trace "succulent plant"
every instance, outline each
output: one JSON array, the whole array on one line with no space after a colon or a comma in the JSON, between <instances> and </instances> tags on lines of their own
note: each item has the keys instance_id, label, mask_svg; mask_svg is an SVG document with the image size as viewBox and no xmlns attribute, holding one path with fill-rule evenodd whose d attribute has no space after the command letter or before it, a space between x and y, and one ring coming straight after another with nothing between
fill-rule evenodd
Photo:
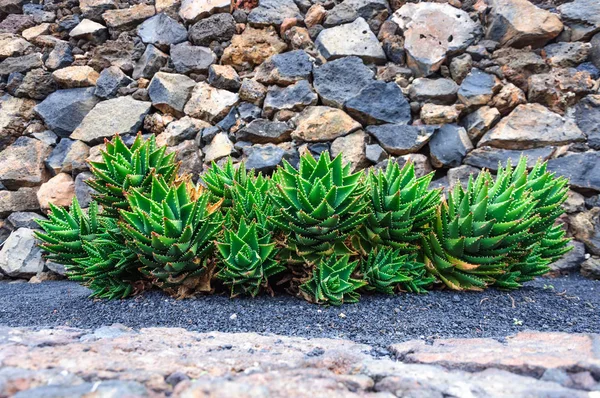
<instances>
[{"instance_id":1,"label":"succulent plant","mask_svg":"<svg viewBox=\"0 0 600 398\"><path fill-rule=\"evenodd\" d=\"M504 288L519 288L521 284L549 271L548 265L572 249L568 244L571 239L565 238L566 234L561 225L555 225L556 220L565 212L561 205L566 201L568 194L568 180L563 177L556 177L553 173L547 172L547 163L538 161L531 171L527 171L526 158L522 157L514 169L509 161L506 167L499 167L497 181L514 184L519 188L525 186L535 201L533 213L540 218L529 229L528 234L524 236L519 245L519 249L512 254L515 260L510 263L506 273L500 276L495 283L496 286Z\"/></svg>"},{"instance_id":2,"label":"succulent plant","mask_svg":"<svg viewBox=\"0 0 600 398\"><path fill-rule=\"evenodd\" d=\"M202 180L208 189L212 196L212 201L217 201L223 198L222 209L229 209L232 205L232 191L235 181L245 187L247 178L248 178L244 162L241 162L237 168L229 157L222 167L218 165L213 161L210 168L201 176Z\"/></svg>"},{"instance_id":3,"label":"succulent plant","mask_svg":"<svg viewBox=\"0 0 600 398\"><path fill-rule=\"evenodd\" d=\"M222 226L222 215L218 210L220 203L208 204L209 195L202 187L196 188L189 179L177 181L170 185L163 178L153 177L150 191L147 195L140 189L130 189L127 196L131 211L121 210L122 220L119 224L132 250L137 254L142 265L141 271L153 280L155 284L172 294L182 297L201 291L210 290L210 278L215 265L210 257L213 252L214 246L213 242Z\"/></svg>"},{"instance_id":4,"label":"succulent plant","mask_svg":"<svg viewBox=\"0 0 600 398\"><path fill-rule=\"evenodd\" d=\"M139 133L130 149L117 134L112 141L105 140L106 150L100 151L104 162L90 162L90 170L94 177L85 182L98 193L93 196L103 208L103 216L118 218L120 210L129 210L129 205L124 193L131 188L137 188L146 192L150 187L153 176L160 176L169 184L173 182L177 174L179 166L175 161L175 153L166 154L166 146L157 147L154 134L145 141Z\"/></svg>"},{"instance_id":5,"label":"succulent plant","mask_svg":"<svg viewBox=\"0 0 600 398\"><path fill-rule=\"evenodd\" d=\"M217 247L223 262L222 268L218 271L217 276L226 285L230 287L232 297L242 294L248 294L254 297L260 292L261 288L268 289L269 278L285 270L275 259L276 250L270 234L259 236L256 222L247 223L242 219L236 232L225 229L222 243L218 242Z\"/></svg>"},{"instance_id":6,"label":"succulent plant","mask_svg":"<svg viewBox=\"0 0 600 398\"><path fill-rule=\"evenodd\" d=\"M310 279L300 286L300 293L309 301L321 304L325 304L340 305L344 303L353 303L358 301L360 296L356 290L366 285L365 281L351 278L352 273L356 270L359 261L349 262L350 255L323 257L317 264Z\"/></svg>"},{"instance_id":7,"label":"succulent plant","mask_svg":"<svg viewBox=\"0 0 600 398\"><path fill-rule=\"evenodd\" d=\"M233 227L237 227L243 219L248 222L255 221L260 234L273 232L273 227L270 222L269 218L275 213L269 195L269 190L273 187L270 179L266 178L261 174L255 176L253 172L249 172L244 182L234 182L231 191L231 196L232 204L227 214L227 224Z\"/></svg>"},{"instance_id":8,"label":"succulent plant","mask_svg":"<svg viewBox=\"0 0 600 398\"><path fill-rule=\"evenodd\" d=\"M293 168L288 162L284 161L284 165L277 170L274 177L276 188L272 192L272 199L275 207L280 208L280 212L272 218L274 224L290 234L288 241L289 251L289 260L313 263L323 256L342 255L351 252L344 242L349 235L355 231L367 216L363 211L367 204L362 199L364 192L364 186L361 182L362 173L350 174L350 164L343 166L341 154L331 161L328 152L323 152L317 162L310 154L302 155L298 169Z\"/></svg>"},{"instance_id":9,"label":"succulent plant","mask_svg":"<svg viewBox=\"0 0 600 398\"><path fill-rule=\"evenodd\" d=\"M364 255L377 246L384 245L399 249L401 253L417 253L422 237L435 217L436 209L440 202L440 190L427 190L434 173L420 178L416 178L414 167L411 161L402 168L395 162L389 161L385 171L369 172L367 180L369 205L366 210L368 217L353 241L355 247L360 247Z\"/></svg>"},{"instance_id":10,"label":"succulent plant","mask_svg":"<svg viewBox=\"0 0 600 398\"><path fill-rule=\"evenodd\" d=\"M92 289L92 297L112 299L119 298L126 298L135 292L134 284L142 279L142 274L137 270L140 265L136 254L128 247L114 220L110 219L104 219L105 232L92 241L87 241L82 244L87 256L75 260L81 268L81 272L71 279L78 281Z\"/></svg>"},{"instance_id":11,"label":"succulent plant","mask_svg":"<svg viewBox=\"0 0 600 398\"><path fill-rule=\"evenodd\" d=\"M361 273L364 279L368 284L365 289L393 295L396 289L420 293L425 291L424 287L434 282L434 278L426 276L424 264L415 261L415 255L401 255L400 250L387 247L381 247L376 250L372 250L369 254L367 258L361 261Z\"/></svg>"},{"instance_id":12,"label":"succulent plant","mask_svg":"<svg viewBox=\"0 0 600 398\"><path fill-rule=\"evenodd\" d=\"M35 220L45 232L35 232L36 237L42 242L40 246L47 253L46 257L50 260L65 266L68 273L72 277L80 274L83 270L75 260L87 256L82 242L94 240L98 234L102 232L102 227L98 215L98 206L96 202L91 202L87 214L82 210L76 197L74 197L69 210L50 204L50 210L47 220Z\"/></svg>"},{"instance_id":13,"label":"succulent plant","mask_svg":"<svg viewBox=\"0 0 600 398\"><path fill-rule=\"evenodd\" d=\"M476 179L470 178L466 189L457 183L438 209L432 230L423 241L423 255L425 264L429 272L453 289L481 290L505 273L510 264L515 261L514 255L521 256L522 243L527 237L530 229L540 218L534 211L536 201L523 183L520 187L501 178L494 182L488 171L482 171Z\"/></svg>"}]
</instances>

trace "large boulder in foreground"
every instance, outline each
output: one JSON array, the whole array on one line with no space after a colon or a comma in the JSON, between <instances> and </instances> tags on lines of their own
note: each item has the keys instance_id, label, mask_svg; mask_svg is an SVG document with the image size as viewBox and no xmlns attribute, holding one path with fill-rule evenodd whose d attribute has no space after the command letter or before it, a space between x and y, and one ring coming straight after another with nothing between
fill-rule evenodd
<instances>
[{"instance_id":1,"label":"large boulder in foreground","mask_svg":"<svg viewBox=\"0 0 600 398\"><path fill-rule=\"evenodd\" d=\"M44 262L41 250L37 245L37 241L34 235L34 230L27 228L19 228L11 234L4 244L0 252L0 270L5 274L11 277L30 277L44 270Z\"/></svg>"}]
</instances>

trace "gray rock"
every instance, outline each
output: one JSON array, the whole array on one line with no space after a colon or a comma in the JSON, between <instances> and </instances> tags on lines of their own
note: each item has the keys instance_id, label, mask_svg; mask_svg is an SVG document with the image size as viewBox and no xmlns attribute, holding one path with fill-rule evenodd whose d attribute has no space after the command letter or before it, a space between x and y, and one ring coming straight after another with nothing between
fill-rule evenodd
<instances>
[{"instance_id":1,"label":"gray rock","mask_svg":"<svg viewBox=\"0 0 600 398\"><path fill-rule=\"evenodd\" d=\"M116 96L120 87L125 87L134 81L129 77L117 66L112 66L103 70L102 70L96 82L96 87L94 93L98 98L108 99Z\"/></svg>"},{"instance_id":2,"label":"gray rock","mask_svg":"<svg viewBox=\"0 0 600 398\"><path fill-rule=\"evenodd\" d=\"M448 185L449 189L450 188L454 187L457 183L462 185L465 189L468 185L469 178L476 178L480 172L480 169L467 165L463 165L458 167L449 169L447 173Z\"/></svg>"},{"instance_id":3,"label":"gray rock","mask_svg":"<svg viewBox=\"0 0 600 398\"><path fill-rule=\"evenodd\" d=\"M55 70L66 67L70 65L74 62L74 58L72 52L72 50L68 43L64 42L61 42L56 44L54 48L50 53L46 61L45 62L45 66L50 70Z\"/></svg>"},{"instance_id":4,"label":"gray rock","mask_svg":"<svg viewBox=\"0 0 600 398\"><path fill-rule=\"evenodd\" d=\"M570 41L585 41L590 39L595 33L600 32L600 3L595 0L576 0L569 3L563 4L558 7L563 21L570 29Z\"/></svg>"},{"instance_id":5,"label":"gray rock","mask_svg":"<svg viewBox=\"0 0 600 398\"><path fill-rule=\"evenodd\" d=\"M312 89L311 85L306 80L302 80L297 83L286 87L271 86L268 90L263 109L266 116L271 117L274 113L281 110L300 111L308 106L317 104L318 100L318 96Z\"/></svg>"},{"instance_id":6,"label":"gray rock","mask_svg":"<svg viewBox=\"0 0 600 398\"><path fill-rule=\"evenodd\" d=\"M55 274L59 275L64 277L67 276L67 272L66 267L62 264L56 263L52 261L47 260L44 266Z\"/></svg>"},{"instance_id":7,"label":"gray rock","mask_svg":"<svg viewBox=\"0 0 600 398\"><path fill-rule=\"evenodd\" d=\"M490 5L491 9L489 16L489 23L485 38L497 41L504 46L511 46L517 48L522 48L526 46L541 47L549 41L559 35L563 28L560 18L555 14L537 7L525 0L490 0L488 4Z\"/></svg>"},{"instance_id":8,"label":"gray rock","mask_svg":"<svg viewBox=\"0 0 600 398\"><path fill-rule=\"evenodd\" d=\"M389 154L397 156L418 152L428 142L435 131L435 128L431 126L414 126L402 124L385 124L378 126L368 126L366 129Z\"/></svg>"},{"instance_id":9,"label":"gray rock","mask_svg":"<svg viewBox=\"0 0 600 398\"><path fill-rule=\"evenodd\" d=\"M85 143L67 138L62 138L60 142L55 147L50 155L45 161L46 168L54 175L63 172L76 174L87 169L86 159L89 155L89 148Z\"/></svg>"},{"instance_id":10,"label":"gray rock","mask_svg":"<svg viewBox=\"0 0 600 398\"><path fill-rule=\"evenodd\" d=\"M24 187L26 188L21 188L15 191L4 190L0 190L0 217L8 217L12 212L27 211L40 211L40 205L36 195L38 188Z\"/></svg>"},{"instance_id":11,"label":"gray rock","mask_svg":"<svg viewBox=\"0 0 600 398\"><path fill-rule=\"evenodd\" d=\"M373 81L374 76L374 72L369 68L364 65L362 60L358 57L350 56L331 61L321 66L314 69L314 87L324 105L340 108L343 108L345 102L359 94L362 89Z\"/></svg>"},{"instance_id":12,"label":"gray rock","mask_svg":"<svg viewBox=\"0 0 600 398\"><path fill-rule=\"evenodd\" d=\"M552 271L562 272L566 272L577 271L585 260L585 245L578 241L572 241L568 244L574 248L572 250L557 261L549 265Z\"/></svg>"},{"instance_id":13,"label":"gray rock","mask_svg":"<svg viewBox=\"0 0 600 398\"><path fill-rule=\"evenodd\" d=\"M115 32L120 32L130 30L134 28L145 20L155 15L156 11L154 5L146 4L137 4L129 7L115 10L108 10L104 12L102 16L108 27Z\"/></svg>"},{"instance_id":14,"label":"gray rock","mask_svg":"<svg viewBox=\"0 0 600 398\"><path fill-rule=\"evenodd\" d=\"M82 208L87 208L93 199L92 195L96 193L96 191L84 182L94 177L93 176L92 173L86 171L86 172L79 173L75 179L75 195L79 203Z\"/></svg>"},{"instance_id":15,"label":"gray rock","mask_svg":"<svg viewBox=\"0 0 600 398\"><path fill-rule=\"evenodd\" d=\"M508 149L526 149L542 147L550 145L561 145L584 141L585 136L572 119L566 119L538 104L520 105L507 116L500 121L495 127L483 136L477 146L485 145Z\"/></svg>"},{"instance_id":16,"label":"gray rock","mask_svg":"<svg viewBox=\"0 0 600 398\"><path fill-rule=\"evenodd\" d=\"M45 11L43 4L33 4L29 3L23 5L23 14L32 16L35 23L38 24L46 22L53 22L56 20L56 16L55 12L51 11Z\"/></svg>"},{"instance_id":17,"label":"gray rock","mask_svg":"<svg viewBox=\"0 0 600 398\"><path fill-rule=\"evenodd\" d=\"M474 142L476 142L500 120L501 116L499 112L496 108L491 108L488 106L484 106L469 114L462 120L461 125L466 129L470 139Z\"/></svg>"},{"instance_id":18,"label":"gray rock","mask_svg":"<svg viewBox=\"0 0 600 398\"><path fill-rule=\"evenodd\" d=\"M150 79L157 72L167 63L168 55L164 53L152 45L148 45L142 56L138 61L135 66L132 77L135 79L144 78Z\"/></svg>"},{"instance_id":19,"label":"gray rock","mask_svg":"<svg viewBox=\"0 0 600 398\"><path fill-rule=\"evenodd\" d=\"M345 2L338 4L332 9L327 12L327 15L323 24L324 28L329 28L340 25L352 22L356 20L359 16L358 12L351 6Z\"/></svg>"},{"instance_id":20,"label":"gray rock","mask_svg":"<svg viewBox=\"0 0 600 398\"><path fill-rule=\"evenodd\" d=\"M458 91L458 97L460 101L468 107L484 105L491 101L492 97L500 90L501 86L498 78L493 75L485 73L477 69L473 69L465 78L462 82Z\"/></svg>"},{"instance_id":21,"label":"gray rock","mask_svg":"<svg viewBox=\"0 0 600 398\"><path fill-rule=\"evenodd\" d=\"M57 90L58 86L51 73L47 72L42 69L33 69L26 74L20 85L15 92L15 96L20 97L27 97L38 100L44 100L48 95Z\"/></svg>"},{"instance_id":22,"label":"gray rock","mask_svg":"<svg viewBox=\"0 0 600 398\"><path fill-rule=\"evenodd\" d=\"M391 10L387 0L345 0L344 3L356 10L358 15L366 20L373 32L377 33L379 30L383 22L387 19L390 14Z\"/></svg>"},{"instance_id":23,"label":"gray rock","mask_svg":"<svg viewBox=\"0 0 600 398\"><path fill-rule=\"evenodd\" d=\"M198 135L201 130L211 127L210 124L202 120L191 118L186 116L178 120L171 122L167 127L164 132L157 137L157 142L161 145L167 144L169 147L177 145L187 140L194 139Z\"/></svg>"},{"instance_id":24,"label":"gray rock","mask_svg":"<svg viewBox=\"0 0 600 398\"><path fill-rule=\"evenodd\" d=\"M446 124L437 130L429 142L431 160L433 167L457 167L461 165L463 158L474 148L464 128L453 124Z\"/></svg>"},{"instance_id":25,"label":"gray rock","mask_svg":"<svg viewBox=\"0 0 600 398\"><path fill-rule=\"evenodd\" d=\"M16 57L7 58L0 63L0 76L4 75L8 75L16 72L21 73L25 73L32 69L38 68L42 68L42 57L40 53L32 53L32 54Z\"/></svg>"},{"instance_id":26,"label":"gray rock","mask_svg":"<svg viewBox=\"0 0 600 398\"><path fill-rule=\"evenodd\" d=\"M392 21L398 24L404 35L408 66L414 71L417 76L428 76L437 71L449 55L460 53L475 42L482 34L481 26L472 20L466 12L453 7L448 4L427 3L414 4L410 3L404 5L393 14Z\"/></svg>"},{"instance_id":27,"label":"gray rock","mask_svg":"<svg viewBox=\"0 0 600 398\"><path fill-rule=\"evenodd\" d=\"M92 108L98 103L99 99L94 96L94 87L78 88L73 89L59 90L51 94L42 102L33 109L42 119L49 128L61 137L66 137L77 127Z\"/></svg>"},{"instance_id":28,"label":"gray rock","mask_svg":"<svg viewBox=\"0 0 600 398\"><path fill-rule=\"evenodd\" d=\"M269 85L275 84L284 86L293 84L301 80L306 80L310 79L313 68L313 64L309 55L303 50L296 50L290 52L274 55L258 67L256 70L255 78L258 82Z\"/></svg>"},{"instance_id":29,"label":"gray rock","mask_svg":"<svg viewBox=\"0 0 600 398\"><path fill-rule=\"evenodd\" d=\"M275 169L282 161L285 151L285 150L273 144L269 144L261 145L257 144L245 149L245 153L247 157L245 165L248 170L254 170L265 173L269 173Z\"/></svg>"},{"instance_id":30,"label":"gray rock","mask_svg":"<svg viewBox=\"0 0 600 398\"><path fill-rule=\"evenodd\" d=\"M280 26L285 19L292 18L300 21L304 19L294 0L261 0L256 8L253 9L248 16L248 22L252 27Z\"/></svg>"},{"instance_id":31,"label":"gray rock","mask_svg":"<svg viewBox=\"0 0 600 398\"><path fill-rule=\"evenodd\" d=\"M544 47L547 62L554 67L561 67L563 68L574 67L586 61L592 49L592 44L588 43L574 42L562 42L560 43L554 43Z\"/></svg>"},{"instance_id":32,"label":"gray rock","mask_svg":"<svg viewBox=\"0 0 600 398\"><path fill-rule=\"evenodd\" d=\"M10 57L15 57L24 55L26 51L30 50L32 46L28 41L17 35L13 34L0 33L0 59L4 59Z\"/></svg>"},{"instance_id":33,"label":"gray rock","mask_svg":"<svg viewBox=\"0 0 600 398\"><path fill-rule=\"evenodd\" d=\"M258 119L253 121L241 129L236 132L236 141L248 141L254 144L263 144L272 143L276 144L291 140L291 135L293 128L286 122L271 121L267 119Z\"/></svg>"},{"instance_id":34,"label":"gray rock","mask_svg":"<svg viewBox=\"0 0 600 398\"><path fill-rule=\"evenodd\" d=\"M600 150L600 95L588 95L578 102L574 109L574 117L578 127L582 131L586 133L588 146L593 149Z\"/></svg>"},{"instance_id":35,"label":"gray rock","mask_svg":"<svg viewBox=\"0 0 600 398\"><path fill-rule=\"evenodd\" d=\"M80 0L79 4L83 18L88 18L95 21L103 22L102 15L105 11L118 8L116 0Z\"/></svg>"},{"instance_id":36,"label":"gray rock","mask_svg":"<svg viewBox=\"0 0 600 398\"><path fill-rule=\"evenodd\" d=\"M579 71L573 68L564 69L554 68L549 73L532 75L528 80L528 101L543 104L552 111L561 114L565 114L568 108L576 104L577 101L587 95L595 92L596 83L587 71Z\"/></svg>"},{"instance_id":37,"label":"gray rock","mask_svg":"<svg viewBox=\"0 0 600 398\"><path fill-rule=\"evenodd\" d=\"M183 109L188 100L195 85L195 81L184 75L158 72L153 77L148 88L148 93L152 102L152 105L164 113L168 113L178 117L183 116Z\"/></svg>"},{"instance_id":38,"label":"gray rock","mask_svg":"<svg viewBox=\"0 0 600 398\"><path fill-rule=\"evenodd\" d=\"M358 95L347 101L345 105L349 114L364 125L389 123L396 124L406 124L410 122L411 118L411 112L409 103L396 83L391 82L387 83L380 81L374 81L363 89Z\"/></svg>"},{"instance_id":39,"label":"gray rock","mask_svg":"<svg viewBox=\"0 0 600 398\"><path fill-rule=\"evenodd\" d=\"M365 157L371 162L375 164L383 161L388 158L388 155L384 149L380 145L376 144L367 144L365 147Z\"/></svg>"},{"instance_id":40,"label":"gray rock","mask_svg":"<svg viewBox=\"0 0 600 398\"><path fill-rule=\"evenodd\" d=\"M100 143L105 138L109 138L117 134L123 135L136 133L141 128L144 118L149 111L151 106L151 102L138 101L128 96L112 99L98 103L86 116L81 123L74 131L69 138L80 140L90 144Z\"/></svg>"},{"instance_id":41,"label":"gray rock","mask_svg":"<svg viewBox=\"0 0 600 398\"><path fill-rule=\"evenodd\" d=\"M206 145L203 149L205 155L204 159L205 163L209 163L215 160L228 156L233 152L234 148L233 144L226 134L221 132L215 135L211 141L210 144Z\"/></svg>"},{"instance_id":42,"label":"gray rock","mask_svg":"<svg viewBox=\"0 0 600 398\"><path fill-rule=\"evenodd\" d=\"M600 279L600 258L592 257L587 260L581 264L581 274L588 278L595 279Z\"/></svg>"},{"instance_id":43,"label":"gray rock","mask_svg":"<svg viewBox=\"0 0 600 398\"><path fill-rule=\"evenodd\" d=\"M188 41L180 44L171 46L170 52L172 61L176 71L179 73L206 73L209 67L216 62L217 58L214 52L210 49L206 47L196 46L191 45Z\"/></svg>"},{"instance_id":44,"label":"gray rock","mask_svg":"<svg viewBox=\"0 0 600 398\"><path fill-rule=\"evenodd\" d=\"M366 62L380 64L385 63L387 58L379 41L363 18L357 18L354 22L338 26L323 30L318 36L315 42L316 47L324 58L328 60L332 60L348 56L357 56L361 58Z\"/></svg>"},{"instance_id":45,"label":"gray rock","mask_svg":"<svg viewBox=\"0 0 600 398\"><path fill-rule=\"evenodd\" d=\"M42 255L41 248L38 247L36 238L35 238L33 229L21 228L11 234L2 247L0 251L0 270L10 277L30 277L44 270L44 262Z\"/></svg>"},{"instance_id":46,"label":"gray rock","mask_svg":"<svg viewBox=\"0 0 600 398\"><path fill-rule=\"evenodd\" d=\"M600 68L600 33L596 33L598 34L594 35L590 42L591 46L591 51L589 55L589 60L598 68Z\"/></svg>"},{"instance_id":47,"label":"gray rock","mask_svg":"<svg viewBox=\"0 0 600 398\"><path fill-rule=\"evenodd\" d=\"M457 93L459 88L457 84L452 80L443 78L439 79L417 78L412 83L410 87L409 94L411 100L421 102L426 102L443 105L450 105L454 103L457 97Z\"/></svg>"},{"instance_id":48,"label":"gray rock","mask_svg":"<svg viewBox=\"0 0 600 398\"><path fill-rule=\"evenodd\" d=\"M571 187L600 191L600 173L597 172L600 170L600 153L596 152L588 152L584 153L574 153L558 158L549 160L548 165L548 170L569 178Z\"/></svg>"},{"instance_id":49,"label":"gray rock","mask_svg":"<svg viewBox=\"0 0 600 398\"><path fill-rule=\"evenodd\" d=\"M467 75L471 71L473 63L472 58L469 54L464 54L452 58L450 65L450 73L454 81L460 84Z\"/></svg>"},{"instance_id":50,"label":"gray rock","mask_svg":"<svg viewBox=\"0 0 600 398\"><path fill-rule=\"evenodd\" d=\"M232 15L228 13L220 13L207 17L209 18L202 19L189 28L189 39L194 45L201 46L208 46L213 42L225 42L230 40L236 32L236 26L235 21Z\"/></svg>"},{"instance_id":51,"label":"gray rock","mask_svg":"<svg viewBox=\"0 0 600 398\"><path fill-rule=\"evenodd\" d=\"M13 212L6 220L13 230L21 228L35 229L39 229L39 225L37 224L36 220L44 220L47 218L37 213L31 212Z\"/></svg>"},{"instance_id":52,"label":"gray rock","mask_svg":"<svg viewBox=\"0 0 600 398\"><path fill-rule=\"evenodd\" d=\"M229 65L211 65L209 68L208 83L214 87L221 89L225 89L231 91L236 92L240 89L241 85L241 81L239 76L235 69Z\"/></svg>"},{"instance_id":53,"label":"gray rock","mask_svg":"<svg viewBox=\"0 0 600 398\"><path fill-rule=\"evenodd\" d=\"M58 139L58 137L55 133L50 130L44 130L44 131L37 133L33 133L32 136L47 145L53 146L57 143Z\"/></svg>"},{"instance_id":54,"label":"gray rock","mask_svg":"<svg viewBox=\"0 0 600 398\"><path fill-rule=\"evenodd\" d=\"M168 150L176 153L175 161L181 164L179 171L180 175L191 175L192 179L196 182L203 169L202 160L202 153L198 147L194 139L181 142L177 145L169 148Z\"/></svg>"},{"instance_id":55,"label":"gray rock","mask_svg":"<svg viewBox=\"0 0 600 398\"><path fill-rule=\"evenodd\" d=\"M505 166L510 159L513 165L517 164L521 156L527 157L527 167L532 168L538 159L544 161L549 159L556 151L556 147L547 146L549 147L523 150L514 150L493 148L488 146L484 146L471 150L464 160L464 163L475 167L488 169L494 171L498 170L499 164Z\"/></svg>"},{"instance_id":56,"label":"gray rock","mask_svg":"<svg viewBox=\"0 0 600 398\"><path fill-rule=\"evenodd\" d=\"M0 23L0 33L11 33L15 34L20 33L29 28L35 26L35 22L33 17L28 15L12 14L7 15Z\"/></svg>"},{"instance_id":57,"label":"gray rock","mask_svg":"<svg viewBox=\"0 0 600 398\"><path fill-rule=\"evenodd\" d=\"M187 40L187 32L186 28L175 20L164 13L160 13L146 20L138 26L137 31L138 35L144 43L154 45L163 51L167 51L169 46L183 42Z\"/></svg>"}]
</instances>

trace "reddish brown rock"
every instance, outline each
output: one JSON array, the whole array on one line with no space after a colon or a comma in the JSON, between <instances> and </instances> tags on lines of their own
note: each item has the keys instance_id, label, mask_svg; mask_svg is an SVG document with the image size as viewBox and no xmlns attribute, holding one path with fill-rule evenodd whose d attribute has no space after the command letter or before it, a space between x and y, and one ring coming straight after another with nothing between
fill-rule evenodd
<instances>
[{"instance_id":1,"label":"reddish brown rock","mask_svg":"<svg viewBox=\"0 0 600 398\"><path fill-rule=\"evenodd\" d=\"M260 64L273 55L280 53L287 49L287 45L279 37L276 31L271 27L264 29L255 29L248 26L241 35L236 35L232 38L230 46L225 49L221 60L222 64L231 65L238 70L247 69Z\"/></svg>"},{"instance_id":2,"label":"reddish brown rock","mask_svg":"<svg viewBox=\"0 0 600 398\"><path fill-rule=\"evenodd\" d=\"M37 193L37 196L41 209L49 209L50 202L54 205L68 207L71 203L75 194L75 183L71 175L64 173L59 173L41 186Z\"/></svg>"}]
</instances>

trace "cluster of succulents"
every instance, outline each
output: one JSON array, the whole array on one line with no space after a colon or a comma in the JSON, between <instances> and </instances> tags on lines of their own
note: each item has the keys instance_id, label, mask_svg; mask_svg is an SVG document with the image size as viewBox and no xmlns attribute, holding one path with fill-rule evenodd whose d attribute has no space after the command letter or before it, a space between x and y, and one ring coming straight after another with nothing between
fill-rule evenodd
<instances>
[{"instance_id":1,"label":"cluster of succulents","mask_svg":"<svg viewBox=\"0 0 600 398\"><path fill-rule=\"evenodd\" d=\"M229 158L221 166L213 163L197 184L188 176L177 176L179 166L164 147L157 147L155 138L144 139L139 135L130 148L118 136L107 142L102 161L91 163L93 178L87 182L97 192L87 211L83 211L75 198L69 210L52 206L48 220L38 221L43 231L37 234L49 259L65 265L70 278L91 288L94 298L124 298L155 286L178 298L225 290L232 297L284 290L316 303L337 305L359 301L361 291L394 294L401 292L424 293L438 285L457 290L481 290L490 286L512 290L549 270L548 265L570 250L564 230L557 224L568 189L567 180L550 174L540 161L529 171L525 159L499 168L497 177L484 170L464 187L458 183L444 198L440 189L429 189L432 175L417 177L411 162L402 167L390 160L385 170L352 172L349 165L344 165L341 154L332 160L326 151L316 159L310 153L301 157L297 168L286 162L269 177L246 170L244 163L235 165Z\"/></svg>"}]
</instances>

